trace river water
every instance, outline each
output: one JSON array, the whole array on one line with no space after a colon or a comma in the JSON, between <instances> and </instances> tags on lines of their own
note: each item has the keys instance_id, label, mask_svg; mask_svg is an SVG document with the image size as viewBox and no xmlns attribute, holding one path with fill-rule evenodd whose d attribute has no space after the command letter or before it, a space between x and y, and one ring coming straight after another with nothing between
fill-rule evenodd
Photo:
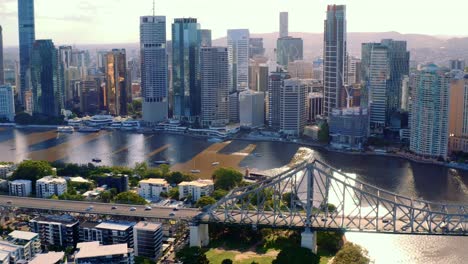
<instances>
[{"instance_id":1,"label":"river water","mask_svg":"<svg viewBox=\"0 0 468 264\"><path fill-rule=\"evenodd\" d=\"M74 133L70 134L58 134L53 130L0 128L0 161L20 161L24 159L61 160L66 162L87 163L94 157L102 158L102 164L107 165L133 166L135 162L146 161L150 164L159 160L170 160L174 163L173 170L188 171L199 168L202 172L199 177L208 177L215 168L211 164L216 161L222 166L229 166L242 170L246 167L264 170L280 167L289 163L300 146L291 143L238 141L219 143L211 143L204 139L199 139L185 136L164 134L146 135L112 131L103 131L91 134ZM320 150L314 150L314 157L347 173L355 173L359 179L382 188L407 196L434 201L468 204L468 172L449 169L441 166L414 163L406 160L392 157L351 155ZM370 257L377 263L468 263L468 238L450 237L418 236L347 233L348 240L358 243L369 250Z\"/></svg>"}]
</instances>

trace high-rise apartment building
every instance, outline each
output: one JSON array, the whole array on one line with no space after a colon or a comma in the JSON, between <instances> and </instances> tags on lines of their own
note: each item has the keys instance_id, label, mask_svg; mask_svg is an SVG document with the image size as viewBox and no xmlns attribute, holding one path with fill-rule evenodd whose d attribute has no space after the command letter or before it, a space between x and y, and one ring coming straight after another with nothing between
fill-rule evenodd
<instances>
[{"instance_id":1,"label":"high-rise apartment building","mask_svg":"<svg viewBox=\"0 0 468 264\"><path fill-rule=\"evenodd\" d=\"M298 136L302 135L307 120L306 111L306 96L307 92L306 87L299 79L286 79L280 92L280 132L285 133L283 134L294 136Z\"/></svg>"},{"instance_id":2,"label":"high-rise apartment building","mask_svg":"<svg viewBox=\"0 0 468 264\"><path fill-rule=\"evenodd\" d=\"M288 23L288 12L280 12L280 29L279 38L281 38L289 36Z\"/></svg>"},{"instance_id":3,"label":"high-rise apartment building","mask_svg":"<svg viewBox=\"0 0 468 264\"><path fill-rule=\"evenodd\" d=\"M20 87L18 92L19 98L20 103L23 103L23 97L25 91L31 90L31 73L30 69L31 65L31 59L33 44L35 40L35 31L34 8L34 0L18 0L18 15L19 37L19 50L20 72L20 83L16 85Z\"/></svg>"},{"instance_id":4,"label":"high-rise apartment building","mask_svg":"<svg viewBox=\"0 0 468 264\"><path fill-rule=\"evenodd\" d=\"M450 90L449 123L449 152L459 151L468 152L468 78L464 77L459 78L455 78L451 81Z\"/></svg>"},{"instance_id":5,"label":"high-rise apartment building","mask_svg":"<svg viewBox=\"0 0 468 264\"><path fill-rule=\"evenodd\" d=\"M249 83L249 46L250 34L248 29L232 29L227 32L228 53L229 63L229 76L230 92L240 91L248 89Z\"/></svg>"},{"instance_id":6,"label":"high-rise apartment building","mask_svg":"<svg viewBox=\"0 0 468 264\"><path fill-rule=\"evenodd\" d=\"M143 101L142 105L143 121L148 124L156 124L167 119L168 115L168 67L166 47L166 20L165 16L144 16L140 18L140 38L141 84Z\"/></svg>"},{"instance_id":7,"label":"high-rise apartment building","mask_svg":"<svg viewBox=\"0 0 468 264\"><path fill-rule=\"evenodd\" d=\"M163 243L162 242L163 237L162 226L160 223L156 223L143 221L135 225L133 230L134 250L135 256L144 257L156 260L161 256Z\"/></svg>"},{"instance_id":8,"label":"high-rise apartment building","mask_svg":"<svg viewBox=\"0 0 468 264\"><path fill-rule=\"evenodd\" d=\"M263 127L265 123L265 93L249 90L240 93L239 96L240 120L240 124L242 127L253 128Z\"/></svg>"},{"instance_id":9,"label":"high-rise apartment building","mask_svg":"<svg viewBox=\"0 0 468 264\"><path fill-rule=\"evenodd\" d=\"M267 114L268 126L274 129L280 129L280 124L281 102L281 91L284 86L284 82L286 79L290 79L290 75L286 72L272 72L270 75L266 103L267 101Z\"/></svg>"},{"instance_id":10,"label":"high-rise apartment building","mask_svg":"<svg viewBox=\"0 0 468 264\"><path fill-rule=\"evenodd\" d=\"M203 47L201 50L200 69L201 67L201 125L206 127L213 126L223 126L229 123L229 104L228 100L229 90L229 75L228 52L227 48L223 47Z\"/></svg>"},{"instance_id":11,"label":"high-rise apartment building","mask_svg":"<svg viewBox=\"0 0 468 264\"><path fill-rule=\"evenodd\" d=\"M63 108L63 104L61 90L61 82L60 78L57 51L52 40L35 40L32 50L31 63L31 78L33 97L33 113L48 116L59 116Z\"/></svg>"},{"instance_id":12,"label":"high-rise apartment building","mask_svg":"<svg viewBox=\"0 0 468 264\"><path fill-rule=\"evenodd\" d=\"M2 27L0 24L0 85L3 85L5 82L4 69L4 65L3 48L3 36Z\"/></svg>"},{"instance_id":13,"label":"high-rise apartment building","mask_svg":"<svg viewBox=\"0 0 468 264\"><path fill-rule=\"evenodd\" d=\"M86 222L80 223L79 230L79 241L82 242L99 241L103 245L110 245L124 243L128 245L128 247L133 247L134 243L133 236L133 228L136 222L117 221L113 222L109 221L103 222Z\"/></svg>"},{"instance_id":14,"label":"high-rise apartment building","mask_svg":"<svg viewBox=\"0 0 468 264\"><path fill-rule=\"evenodd\" d=\"M429 65L415 74L415 86L412 91L411 101L410 124L411 129L410 140L410 150L418 155L435 158L441 157L445 158L447 155L449 129L448 125L449 121L449 101L450 75L435 65Z\"/></svg>"},{"instance_id":15,"label":"high-rise apartment building","mask_svg":"<svg viewBox=\"0 0 468 264\"><path fill-rule=\"evenodd\" d=\"M173 107L173 116L178 119L185 120L192 122L196 121L200 114L201 108L200 78L199 67L199 57L200 43L198 35L200 27L196 18L177 18L172 25L172 78L173 100L172 109Z\"/></svg>"},{"instance_id":16,"label":"high-rise apartment building","mask_svg":"<svg viewBox=\"0 0 468 264\"><path fill-rule=\"evenodd\" d=\"M39 237L43 246L74 247L78 241L79 235L78 229L79 223L76 219L69 215L43 215L30 220L29 223L32 231L39 234Z\"/></svg>"},{"instance_id":17,"label":"high-rise apartment building","mask_svg":"<svg viewBox=\"0 0 468 264\"><path fill-rule=\"evenodd\" d=\"M119 116L120 115L122 116L127 115L127 105L129 93L129 87L127 87L127 79L126 54L125 49L114 49L106 54L106 80L105 99L106 107L108 111L111 115Z\"/></svg>"},{"instance_id":18,"label":"high-rise apartment building","mask_svg":"<svg viewBox=\"0 0 468 264\"><path fill-rule=\"evenodd\" d=\"M0 119L6 119L12 122L14 121L15 114L15 110L14 93L13 88L9 85L1 85L0 83Z\"/></svg>"},{"instance_id":19,"label":"high-rise apartment building","mask_svg":"<svg viewBox=\"0 0 468 264\"><path fill-rule=\"evenodd\" d=\"M9 181L8 186L9 184L9 195L12 196L27 197L31 195L32 191L32 182L29 180L15 180L13 181Z\"/></svg>"},{"instance_id":20,"label":"high-rise apartment building","mask_svg":"<svg viewBox=\"0 0 468 264\"><path fill-rule=\"evenodd\" d=\"M277 40L277 47L276 51L277 59L277 63L283 67L287 68L289 63L292 62L303 59L303 40L300 38L294 38L289 36L287 37L282 37Z\"/></svg>"},{"instance_id":21,"label":"high-rise apartment building","mask_svg":"<svg viewBox=\"0 0 468 264\"><path fill-rule=\"evenodd\" d=\"M65 179L63 178L51 176L46 176L36 181L36 197L41 198L48 198L54 195L59 196L63 194L67 191L67 183Z\"/></svg>"},{"instance_id":22,"label":"high-rise apartment building","mask_svg":"<svg viewBox=\"0 0 468 264\"><path fill-rule=\"evenodd\" d=\"M127 244L103 245L98 242L85 242L77 244L77 251L75 254L75 264L112 264L116 263L123 264L134 264L134 256L133 249L128 247Z\"/></svg>"},{"instance_id":23,"label":"high-rise apartment building","mask_svg":"<svg viewBox=\"0 0 468 264\"><path fill-rule=\"evenodd\" d=\"M324 42L324 63L323 70L324 92L324 116L328 117L331 113L332 109L337 108L345 107L345 94L344 85L346 82L346 76L347 72L346 68L347 46L346 13L346 5L328 5L327 10L327 16L325 21Z\"/></svg>"}]
</instances>

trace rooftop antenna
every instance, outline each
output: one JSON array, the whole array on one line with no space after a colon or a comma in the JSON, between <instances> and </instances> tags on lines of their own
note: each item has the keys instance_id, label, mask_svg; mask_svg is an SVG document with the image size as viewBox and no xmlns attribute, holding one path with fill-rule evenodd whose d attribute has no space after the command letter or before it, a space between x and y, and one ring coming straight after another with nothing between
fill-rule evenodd
<instances>
[{"instance_id":1,"label":"rooftop antenna","mask_svg":"<svg viewBox=\"0 0 468 264\"><path fill-rule=\"evenodd\" d=\"M155 0L153 0L153 6L152 11L154 17L155 15Z\"/></svg>"}]
</instances>

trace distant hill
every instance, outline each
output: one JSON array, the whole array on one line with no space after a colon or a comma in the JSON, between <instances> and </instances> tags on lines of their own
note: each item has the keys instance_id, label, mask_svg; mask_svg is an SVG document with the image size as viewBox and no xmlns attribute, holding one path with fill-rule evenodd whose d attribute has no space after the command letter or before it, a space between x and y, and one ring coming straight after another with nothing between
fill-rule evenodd
<instances>
[{"instance_id":1,"label":"distant hill","mask_svg":"<svg viewBox=\"0 0 468 264\"><path fill-rule=\"evenodd\" d=\"M347 34L348 44L348 52L352 55L360 57L361 48L361 44L367 42L380 42L381 39L389 38L397 40L406 40L408 43L408 48L411 52L411 59L422 62L432 61L442 63L451 58L463 58L468 60L468 37L460 38L446 38L420 34L404 34L393 32L351 32ZM318 33L290 32L291 36L304 38L304 55L307 60L318 56L322 56L323 44L323 33ZM276 44L276 40L278 36L277 32L274 33L252 34L252 37L262 37L264 40L264 45L267 51L267 54L272 55ZM226 45L226 37L213 40L214 45Z\"/></svg>"}]
</instances>

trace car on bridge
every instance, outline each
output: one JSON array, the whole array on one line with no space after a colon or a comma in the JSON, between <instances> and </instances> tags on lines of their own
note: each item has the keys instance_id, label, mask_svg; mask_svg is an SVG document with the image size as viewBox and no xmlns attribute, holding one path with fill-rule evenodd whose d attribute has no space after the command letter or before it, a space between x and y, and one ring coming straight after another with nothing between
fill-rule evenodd
<instances>
[{"instance_id":1,"label":"car on bridge","mask_svg":"<svg viewBox=\"0 0 468 264\"><path fill-rule=\"evenodd\" d=\"M136 211L136 208L134 207L132 207L128 210L132 211Z\"/></svg>"}]
</instances>

